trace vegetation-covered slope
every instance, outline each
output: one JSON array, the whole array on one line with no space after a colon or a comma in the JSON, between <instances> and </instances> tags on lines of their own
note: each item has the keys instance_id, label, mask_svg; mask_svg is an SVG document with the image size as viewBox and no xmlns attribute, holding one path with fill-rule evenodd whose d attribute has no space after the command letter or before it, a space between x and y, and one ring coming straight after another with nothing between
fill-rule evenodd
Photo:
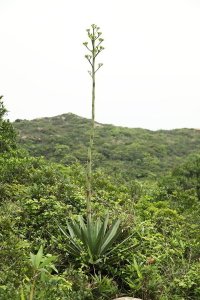
<instances>
[{"instance_id":1,"label":"vegetation-covered slope","mask_svg":"<svg viewBox=\"0 0 200 300\"><path fill-rule=\"evenodd\" d=\"M96 123L95 134L95 158L94 163L110 172L119 172L124 175L138 178L149 177L153 177L158 174L164 173L179 163L188 155L200 151L200 131L193 129L185 129L165 130L151 131L146 129L134 128L127 128ZM54 117L34 119L30 121L26 120L16 120L13 124L20 136L19 142L29 151L31 155L38 156L43 156L54 161L66 164L71 164L77 160L84 164L87 159L87 150L89 141L90 127L90 120L69 113Z\"/></svg>"},{"instance_id":2,"label":"vegetation-covered slope","mask_svg":"<svg viewBox=\"0 0 200 300\"><path fill-rule=\"evenodd\" d=\"M190 155L185 162L167 176L161 177L157 180L146 180L139 182L134 180L121 182L114 176L108 176L100 170L93 171L93 189L92 208L95 218L103 218L109 209L111 221L120 215L121 227L121 234L106 255L100 256L98 260L92 263L86 247L82 247L79 255L75 255L72 246L73 242L62 233L60 225L67 232L70 220L77 220L77 215L85 217L86 191L85 168L79 164L66 166L40 158L32 157L16 144L15 133L9 121L2 118L0 113L1 148L0 152L0 299L5 300L31 299L38 300L46 299L73 300L98 300L114 299L117 295L121 296L126 295L139 297L145 300L200 300L200 264L199 260L200 250L199 224L200 202L200 189L199 185L200 173L200 155ZM80 118L76 133L80 135L78 128L83 131L83 120L87 129L88 121ZM4 116L5 110L0 101L0 112ZM122 130L128 130L105 125L106 128ZM155 134L144 130L138 130L146 134ZM184 135L178 134L179 139L183 139ZM81 246L80 240L73 239ZM84 143L87 137L82 135ZM92 244L93 240L86 240ZM125 238L124 243L119 242Z\"/></svg>"}]
</instances>

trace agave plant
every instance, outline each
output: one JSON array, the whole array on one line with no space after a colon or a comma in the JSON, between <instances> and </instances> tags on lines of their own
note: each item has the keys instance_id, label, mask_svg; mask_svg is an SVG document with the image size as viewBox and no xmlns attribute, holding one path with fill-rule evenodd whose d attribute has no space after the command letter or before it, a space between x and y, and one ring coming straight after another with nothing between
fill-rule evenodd
<instances>
[{"instance_id":1,"label":"agave plant","mask_svg":"<svg viewBox=\"0 0 200 300\"><path fill-rule=\"evenodd\" d=\"M105 216L103 220L99 218L94 220L91 207L92 201L92 153L94 141L95 119L95 97L96 73L103 65L101 62L96 68L96 57L105 49L100 44L104 41L101 37L102 33L101 34L100 29L96 24L92 24L90 29L87 30L89 41L82 44L87 48L89 54L85 55L85 57L89 62L91 69L89 73L92 79L92 110L90 142L88 152L87 177L87 197L86 201L87 205L87 217L86 222L82 216L78 216L78 220L72 220L67 223L67 232L65 231L59 226L61 230L67 238L67 242L68 253L76 257L80 257L82 253L87 253L88 263L95 265L102 260L105 256L110 256L116 248L126 241L125 240L113 247L113 244L116 240L121 232L120 227L120 219L115 220L109 227L109 215Z\"/></svg>"},{"instance_id":2,"label":"agave plant","mask_svg":"<svg viewBox=\"0 0 200 300\"><path fill-rule=\"evenodd\" d=\"M68 232L64 231L60 226L60 228L63 233L67 238L68 243L67 247L68 249L68 253L76 257L80 257L81 253L86 252L88 256L88 263L92 264L96 264L101 261L102 258L107 256L112 253L115 247L111 248L118 237L120 233L120 220L118 219L114 221L110 226L108 225L109 217L108 214L102 221L99 217L97 220L92 220L91 216L87 218L86 223L82 216L78 216L78 221L72 220L67 222L67 226Z\"/></svg>"}]
</instances>

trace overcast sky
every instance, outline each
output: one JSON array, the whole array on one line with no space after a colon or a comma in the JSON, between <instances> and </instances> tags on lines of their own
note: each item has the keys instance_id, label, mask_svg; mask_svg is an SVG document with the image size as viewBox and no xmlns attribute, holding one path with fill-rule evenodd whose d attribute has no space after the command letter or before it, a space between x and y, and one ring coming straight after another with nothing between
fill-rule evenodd
<instances>
[{"instance_id":1,"label":"overcast sky","mask_svg":"<svg viewBox=\"0 0 200 300\"><path fill-rule=\"evenodd\" d=\"M89 66L84 56L87 52L81 42L87 41L86 29L93 23L99 25L103 34L105 49L99 57L99 62L103 62L104 66L97 72L96 121L131 127L139 127L151 129L166 129L186 127L200 129L200 0L72 0L0 0L0 94L4 95L4 101L9 113L9 117L12 121L18 118L25 119L57 115L70 112L86 117L91 117L91 78L87 72Z\"/></svg>"}]
</instances>

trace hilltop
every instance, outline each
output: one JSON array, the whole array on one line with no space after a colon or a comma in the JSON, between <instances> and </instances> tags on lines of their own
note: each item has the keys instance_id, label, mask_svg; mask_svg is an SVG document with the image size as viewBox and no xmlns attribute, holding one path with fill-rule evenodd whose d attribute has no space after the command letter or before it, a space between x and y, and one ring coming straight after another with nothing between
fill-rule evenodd
<instances>
[{"instance_id":1,"label":"hilltop","mask_svg":"<svg viewBox=\"0 0 200 300\"><path fill-rule=\"evenodd\" d=\"M96 122L95 136L94 155L95 159L94 163L95 167L100 167L105 168L108 172L117 173L119 172L125 176L136 178L154 177L169 170L178 164L190 154L200 150L200 131L195 129L185 129L163 130L154 131L138 128L130 128L98 123ZM85 165L87 158L87 150L90 132L90 120L71 113L68 113L53 117L38 118L33 120L21 120L17 119L13 124L19 134L19 141L33 156L44 156L48 159L66 164L70 164L79 161Z\"/></svg>"}]
</instances>

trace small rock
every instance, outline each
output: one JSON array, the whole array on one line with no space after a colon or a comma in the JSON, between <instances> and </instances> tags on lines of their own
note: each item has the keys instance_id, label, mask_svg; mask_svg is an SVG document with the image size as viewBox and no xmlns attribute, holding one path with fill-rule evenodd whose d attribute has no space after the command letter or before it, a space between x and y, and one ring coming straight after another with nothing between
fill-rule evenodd
<instances>
[{"instance_id":1,"label":"small rock","mask_svg":"<svg viewBox=\"0 0 200 300\"><path fill-rule=\"evenodd\" d=\"M127 297L122 297L120 298L116 298L112 300L143 300L139 298Z\"/></svg>"}]
</instances>

